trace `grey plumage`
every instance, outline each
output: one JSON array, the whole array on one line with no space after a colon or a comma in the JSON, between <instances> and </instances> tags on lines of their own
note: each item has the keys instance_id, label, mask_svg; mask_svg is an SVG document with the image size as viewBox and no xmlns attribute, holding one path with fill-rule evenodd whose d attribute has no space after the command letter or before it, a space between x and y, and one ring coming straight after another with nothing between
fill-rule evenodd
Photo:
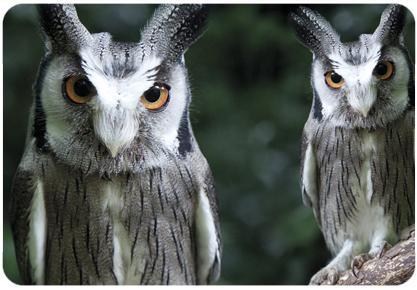
<instances>
[{"instance_id":1,"label":"grey plumage","mask_svg":"<svg viewBox=\"0 0 417 290\"><path fill-rule=\"evenodd\" d=\"M200 34L206 17L205 9L200 5L164 5L158 8L142 35L141 43L121 43L113 41L108 33L90 34L80 22L73 5L40 5L39 10L47 51L39 70L25 153L16 173L12 190L13 198L11 216L17 259L24 283L29 284L204 284L216 281L220 272L221 242L216 196L210 169L195 140L189 119L188 108L191 98L183 55L185 51ZM84 92L89 81L95 88L95 95L82 104L72 103L68 95L68 78L81 76L86 80L72 89ZM165 86L170 93L166 103L157 110L146 109L142 100L147 91Z\"/></svg>"},{"instance_id":2,"label":"grey plumage","mask_svg":"<svg viewBox=\"0 0 417 290\"><path fill-rule=\"evenodd\" d=\"M301 165L302 198L305 204L313 209L314 214L334 259L311 279L310 283L317 284L336 281L339 272L357 264L360 260L357 255L367 253L372 257L382 252L386 243L395 243L402 229L414 223L414 76L411 61L404 45L402 32L405 24L405 8L399 5L389 5L382 14L380 23L373 35L361 35L358 41L344 44L329 23L318 13L302 6L292 17L298 37L313 53L313 60L311 81L313 88L313 105L303 131Z\"/></svg>"}]
</instances>

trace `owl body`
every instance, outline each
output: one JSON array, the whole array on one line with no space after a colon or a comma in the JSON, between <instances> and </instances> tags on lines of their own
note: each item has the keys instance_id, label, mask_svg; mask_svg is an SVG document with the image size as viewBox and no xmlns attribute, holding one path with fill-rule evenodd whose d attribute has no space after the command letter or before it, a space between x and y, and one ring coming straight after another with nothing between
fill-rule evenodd
<instances>
[{"instance_id":1,"label":"owl body","mask_svg":"<svg viewBox=\"0 0 417 290\"><path fill-rule=\"evenodd\" d=\"M398 240L401 230L413 224L415 211L414 202L414 77L413 66L403 42L402 32L405 24L405 8L399 5L389 5L382 14L380 23L374 33L361 35L357 41L344 44L330 24L316 12L302 6L292 17L299 40L313 52L311 80L313 91L313 102L310 114L303 131L301 173L303 203L312 208L328 247L334 257L330 263L311 278L311 284L336 283L339 273L368 259L382 254L388 242L392 244Z\"/></svg>"},{"instance_id":2,"label":"owl body","mask_svg":"<svg viewBox=\"0 0 417 290\"><path fill-rule=\"evenodd\" d=\"M47 284L197 284L197 263L194 258L197 253L194 246L196 234L195 223L195 205L200 198L198 192L212 189L203 188L200 181L191 173L195 169L176 161L145 169L141 172L115 175L84 174L84 172L56 162L53 158L40 158L29 153L24 159L36 160L37 168L29 168L21 167L22 172L31 172L31 177L23 174L18 184L35 184L37 194L42 194L44 201L44 211L47 215L47 219L38 218L38 223L46 222L45 235L37 240L38 245L44 239L44 257L39 263L45 270L37 278ZM33 205L31 213L42 212L41 205Z\"/></svg>"},{"instance_id":3,"label":"owl body","mask_svg":"<svg viewBox=\"0 0 417 290\"><path fill-rule=\"evenodd\" d=\"M316 169L316 176L323 177L317 183L318 200L313 202L306 199L306 204L314 204L316 217L325 237L326 243L333 255L337 255L342 249L347 240L356 241L356 253L366 252L375 240L382 236L392 245L396 242L402 229L412 224L414 220L414 182L414 144L413 140L414 112L410 110L400 119L388 124L386 128L380 128L373 130L348 129L334 126L328 123L314 124L316 120L310 119L306 125L305 132L312 135L306 137L310 142L305 152L304 176L308 175L313 165Z\"/></svg>"},{"instance_id":4,"label":"owl body","mask_svg":"<svg viewBox=\"0 0 417 290\"><path fill-rule=\"evenodd\" d=\"M73 5L41 5L39 9L47 49L47 53L41 64L35 86L35 102L31 112L26 148L13 183L13 202L11 215L18 265L25 284L204 284L215 281L219 277L221 245L216 198L210 169L194 137L189 120L188 109L191 97L183 54L188 47L198 36L207 12L199 5L168 5L159 7L143 32L140 43L122 43L113 41L109 33L90 34L79 21Z\"/></svg>"}]
</instances>

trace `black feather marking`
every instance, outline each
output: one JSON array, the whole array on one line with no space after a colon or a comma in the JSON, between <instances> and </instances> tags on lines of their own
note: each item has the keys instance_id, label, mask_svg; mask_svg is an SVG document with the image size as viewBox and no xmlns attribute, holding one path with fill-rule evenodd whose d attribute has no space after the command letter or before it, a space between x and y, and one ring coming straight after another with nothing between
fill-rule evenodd
<instances>
[{"instance_id":1,"label":"black feather marking","mask_svg":"<svg viewBox=\"0 0 417 290\"><path fill-rule=\"evenodd\" d=\"M405 199L407 203L409 209L409 213L412 213L413 212L413 208L409 198L409 191L407 183L407 181L404 177L403 186L404 190L403 190L405 197ZM410 221L409 223L408 221L408 225L411 225Z\"/></svg>"},{"instance_id":2,"label":"black feather marking","mask_svg":"<svg viewBox=\"0 0 417 290\"><path fill-rule=\"evenodd\" d=\"M65 284L64 277L64 265L65 261L64 256L64 250L62 250L61 253L61 265L60 263L61 270L60 281L60 285L64 285Z\"/></svg>"},{"instance_id":3,"label":"black feather marking","mask_svg":"<svg viewBox=\"0 0 417 290\"><path fill-rule=\"evenodd\" d=\"M134 252L138 239L139 232L141 227L139 226L137 226L135 235L132 247L131 248L131 260L133 263L133 258Z\"/></svg>"},{"instance_id":4,"label":"black feather marking","mask_svg":"<svg viewBox=\"0 0 417 290\"><path fill-rule=\"evenodd\" d=\"M353 166L354 172L358 182L358 183L361 188L361 181L355 165L354 160L352 153L351 146L351 140L349 140L348 144L348 148L349 156L351 160Z\"/></svg>"},{"instance_id":5,"label":"black feather marking","mask_svg":"<svg viewBox=\"0 0 417 290\"><path fill-rule=\"evenodd\" d=\"M113 279L114 280L116 285L120 284L119 283L117 277L114 272L113 268L111 266L110 271L111 275Z\"/></svg>"},{"instance_id":6,"label":"black feather marking","mask_svg":"<svg viewBox=\"0 0 417 290\"><path fill-rule=\"evenodd\" d=\"M392 195L394 200L397 200L397 190L399 175L399 170L397 165L395 168L396 169L395 174L395 180L393 189L393 193Z\"/></svg>"},{"instance_id":7,"label":"black feather marking","mask_svg":"<svg viewBox=\"0 0 417 290\"><path fill-rule=\"evenodd\" d=\"M151 232L150 227L149 225L147 228L147 235L146 237L148 246L149 245L151 245L150 236L150 230ZM152 255L152 247L149 246L149 250L151 257Z\"/></svg>"},{"instance_id":8,"label":"black feather marking","mask_svg":"<svg viewBox=\"0 0 417 290\"><path fill-rule=\"evenodd\" d=\"M183 157L185 157L187 153L192 151L192 143L190 130L188 118L189 120L189 118L187 109L185 109L182 116L178 130L177 134L177 138L179 142L178 153Z\"/></svg>"},{"instance_id":9,"label":"black feather marking","mask_svg":"<svg viewBox=\"0 0 417 290\"><path fill-rule=\"evenodd\" d=\"M400 229L402 215L400 209L400 204L398 201L396 208L396 232L399 232L399 227Z\"/></svg>"},{"instance_id":10,"label":"black feather marking","mask_svg":"<svg viewBox=\"0 0 417 290\"><path fill-rule=\"evenodd\" d=\"M43 107L41 98L41 94L44 81L47 69L50 64L52 59L52 55L48 54L41 62L38 72L37 80L34 87L35 97L35 107L33 127L32 135L36 141L36 146L41 153L46 153L49 151L49 147L46 136L46 116Z\"/></svg>"},{"instance_id":11,"label":"black feather marking","mask_svg":"<svg viewBox=\"0 0 417 290\"><path fill-rule=\"evenodd\" d=\"M158 194L158 198L160 203L160 206L163 214L164 211L164 207L163 203L162 196L161 186L158 184L157 190Z\"/></svg>"},{"instance_id":12,"label":"black feather marking","mask_svg":"<svg viewBox=\"0 0 417 290\"><path fill-rule=\"evenodd\" d=\"M106 226L106 230L105 234L106 240L109 244L110 242L111 244L112 238L110 234L111 225L109 221Z\"/></svg>"},{"instance_id":13,"label":"black feather marking","mask_svg":"<svg viewBox=\"0 0 417 290\"><path fill-rule=\"evenodd\" d=\"M313 103L313 108L312 106L313 112L313 118L319 121L319 122L322 121L323 116L322 111L322 104L320 98L319 98L317 93L315 89L314 88Z\"/></svg>"},{"instance_id":14,"label":"black feather marking","mask_svg":"<svg viewBox=\"0 0 417 290\"><path fill-rule=\"evenodd\" d=\"M89 220L87 220L86 229L86 246L88 251L90 251L90 225Z\"/></svg>"},{"instance_id":15,"label":"black feather marking","mask_svg":"<svg viewBox=\"0 0 417 290\"><path fill-rule=\"evenodd\" d=\"M64 203L65 205L67 204L68 196L69 184L67 181L66 184L64 194Z\"/></svg>"},{"instance_id":16,"label":"black feather marking","mask_svg":"<svg viewBox=\"0 0 417 290\"><path fill-rule=\"evenodd\" d=\"M172 225L170 225L170 230L171 236L174 242L176 249L176 254L178 262L180 267L181 273L183 273L184 269L184 267L183 263L181 259L180 251L177 239L176 238L174 232L172 228Z\"/></svg>"},{"instance_id":17,"label":"black feather marking","mask_svg":"<svg viewBox=\"0 0 417 290\"><path fill-rule=\"evenodd\" d=\"M145 264L142 276L141 277L140 284L143 285L144 285L144 283L145 273L147 272L148 264L148 260L145 260Z\"/></svg>"},{"instance_id":18,"label":"black feather marking","mask_svg":"<svg viewBox=\"0 0 417 290\"><path fill-rule=\"evenodd\" d=\"M181 180L186 184L187 184L186 180L185 179L181 169L178 165L177 163L176 165L178 169L178 171L180 175ZM186 190L188 195L191 200L192 197L192 193L191 193L189 188L190 187L186 186Z\"/></svg>"},{"instance_id":19,"label":"black feather marking","mask_svg":"<svg viewBox=\"0 0 417 290\"><path fill-rule=\"evenodd\" d=\"M153 177L154 173L152 168L150 171L149 169L149 188L150 192L152 192L153 184L153 179L154 175Z\"/></svg>"},{"instance_id":20,"label":"black feather marking","mask_svg":"<svg viewBox=\"0 0 417 290\"><path fill-rule=\"evenodd\" d=\"M153 235L156 236L157 234L157 218L154 213L153 229Z\"/></svg>"},{"instance_id":21,"label":"black feather marking","mask_svg":"<svg viewBox=\"0 0 417 290\"><path fill-rule=\"evenodd\" d=\"M156 264L158 259L159 253L159 239L157 235L155 238L155 257L153 259L153 265L152 263L151 273L153 273L155 269Z\"/></svg>"},{"instance_id":22,"label":"black feather marking","mask_svg":"<svg viewBox=\"0 0 417 290\"><path fill-rule=\"evenodd\" d=\"M166 258L165 247L163 247L162 252L162 265L161 278L160 280L163 285L164 283L163 284L166 268Z\"/></svg>"}]
</instances>

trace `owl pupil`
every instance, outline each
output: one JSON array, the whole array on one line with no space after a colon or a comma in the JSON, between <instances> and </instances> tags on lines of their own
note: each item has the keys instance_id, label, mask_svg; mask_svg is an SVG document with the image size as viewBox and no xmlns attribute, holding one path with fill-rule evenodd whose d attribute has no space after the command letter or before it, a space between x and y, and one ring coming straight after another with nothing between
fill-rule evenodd
<instances>
[{"instance_id":1,"label":"owl pupil","mask_svg":"<svg viewBox=\"0 0 417 290\"><path fill-rule=\"evenodd\" d=\"M145 92L144 96L148 102L152 103L157 101L160 97L160 88L154 86Z\"/></svg>"},{"instance_id":2,"label":"owl pupil","mask_svg":"<svg viewBox=\"0 0 417 290\"><path fill-rule=\"evenodd\" d=\"M386 64L381 63L377 65L375 69L376 74L379 75L383 76L384 75L387 73L388 69Z\"/></svg>"},{"instance_id":3,"label":"owl pupil","mask_svg":"<svg viewBox=\"0 0 417 290\"><path fill-rule=\"evenodd\" d=\"M336 83L336 84L341 82L342 81L342 77L338 74L334 72L332 72L331 77L332 82Z\"/></svg>"},{"instance_id":4,"label":"owl pupil","mask_svg":"<svg viewBox=\"0 0 417 290\"><path fill-rule=\"evenodd\" d=\"M74 91L78 96L85 97L90 95L92 91L92 85L90 81L86 79L78 79L74 84Z\"/></svg>"}]
</instances>

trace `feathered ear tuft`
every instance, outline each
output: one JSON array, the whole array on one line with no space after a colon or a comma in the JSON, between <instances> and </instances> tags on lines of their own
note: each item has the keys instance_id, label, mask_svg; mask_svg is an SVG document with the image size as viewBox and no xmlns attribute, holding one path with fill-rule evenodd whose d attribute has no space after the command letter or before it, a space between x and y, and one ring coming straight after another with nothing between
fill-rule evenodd
<instances>
[{"instance_id":1,"label":"feathered ear tuft","mask_svg":"<svg viewBox=\"0 0 417 290\"><path fill-rule=\"evenodd\" d=\"M290 19L295 29L298 39L316 55L325 55L340 44L340 38L331 25L318 13L304 6L300 6L295 13L290 13Z\"/></svg>"},{"instance_id":2,"label":"feathered ear tuft","mask_svg":"<svg viewBox=\"0 0 417 290\"><path fill-rule=\"evenodd\" d=\"M141 38L141 42L144 47L147 54L149 54L153 51L164 58L174 61L178 60L188 48L201 34L207 18L207 8L203 5L161 5L155 12L151 20L142 33Z\"/></svg>"},{"instance_id":3,"label":"feathered ear tuft","mask_svg":"<svg viewBox=\"0 0 417 290\"><path fill-rule=\"evenodd\" d=\"M39 14L41 27L44 34L47 49L55 53L60 53L73 51L77 50L91 40L91 35L79 20L74 5L66 5L58 4L54 5L48 4L44 5L40 4L38 7L38 12Z\"/></svg>"},{"instance_id":4,"label":"feathered ear tuft","mask_svg":"<svg viewBox=\"0 0 417 290\"><path fill-rule=\"evenodd\" d=\"M382 12L380 23L373 34L373 38L382 43L385 44L402 43L403 39L403 30L405 25L406 17L406 11L404 6L395 4L389 6Z\"/></svg>"}]
</instances>

